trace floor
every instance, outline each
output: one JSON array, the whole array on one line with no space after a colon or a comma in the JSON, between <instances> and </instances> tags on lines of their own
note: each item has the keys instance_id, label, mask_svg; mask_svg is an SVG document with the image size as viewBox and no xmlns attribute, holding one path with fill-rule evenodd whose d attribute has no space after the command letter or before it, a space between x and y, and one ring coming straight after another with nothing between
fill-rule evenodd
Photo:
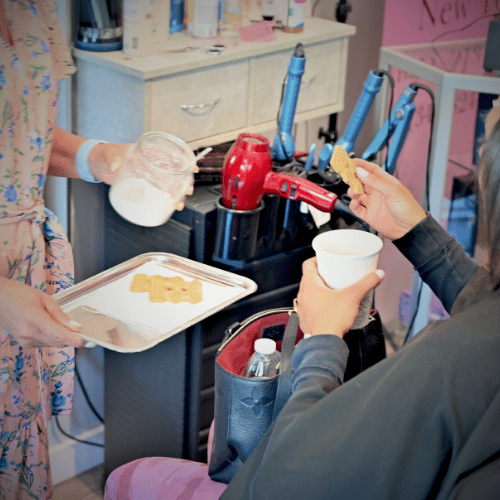
<instances>
[{"instance_id":1,"label":"floor","mask_svg":"<svg viewBox=\"0 0 500 500\"><path fill-rule=\"evenodd\" d=\"M55 486L53 500L103 500L103 486L102 482L103 474L103 466L99 466Z\"/></svg>"}]
</instances>

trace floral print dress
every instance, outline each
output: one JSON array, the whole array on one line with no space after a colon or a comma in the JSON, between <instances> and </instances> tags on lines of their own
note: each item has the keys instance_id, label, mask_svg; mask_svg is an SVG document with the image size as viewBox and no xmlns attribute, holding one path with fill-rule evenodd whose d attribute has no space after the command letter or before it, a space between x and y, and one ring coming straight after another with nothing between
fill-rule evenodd
<instances>
[{"instance_id":1,"label":"floral print dress","mask_svg":"<svg viewBox=\"0 0 500 500\"><path fill-rule=\"evenodd\" d=\"M52 213L44 207L43 194L57 112L58 82L75 71L55 9L55 2L47 0L0 0L3 4L13 39L13 46L0 35L0 276L27 284L51 295L73 283L73 264L71 248L60 224ZM0 328L0 486L0 499L11 500L52 498L52 491L47 436L47 425L51 415L69 413L73 392L74 350L70 348L27 348L19 346L10 334Z\"/></svg>"}]
</instances>

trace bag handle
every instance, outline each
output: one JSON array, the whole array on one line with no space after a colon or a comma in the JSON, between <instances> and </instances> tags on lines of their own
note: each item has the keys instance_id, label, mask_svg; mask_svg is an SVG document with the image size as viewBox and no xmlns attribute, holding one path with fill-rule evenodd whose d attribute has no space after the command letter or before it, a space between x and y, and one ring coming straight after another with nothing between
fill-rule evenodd
<instances>
[{"instance_id":1,"label":"bag handle","mask_svg":"<svg viewBox=\"0 0 500 500\"><path fill-rule=\"evenodd\" d=\"M275 419L291 395L292 380L293 376L292 363L292 357L295 347L296 339L299 328L299 319L296 312L292 310L287 324L283 338L281 352L280 369L273 413L273 420Z\"/></svg>"}]
</instances>

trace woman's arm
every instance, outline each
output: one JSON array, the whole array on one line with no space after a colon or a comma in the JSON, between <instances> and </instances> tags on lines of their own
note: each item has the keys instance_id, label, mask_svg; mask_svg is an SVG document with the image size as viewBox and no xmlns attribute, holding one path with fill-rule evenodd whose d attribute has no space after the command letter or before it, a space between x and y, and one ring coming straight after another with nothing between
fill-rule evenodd
<instances>
[{"instance_id":1,"label":"woman's arm","mask_svg":"<svg viewBox=\"0 0 500 500\"><path fill-rule=\"evenodd\" d=\"M55 126L52 148L50 157L48 174L53 176L73 178L78 178L76 167L75 159L78 149L87 139L72 134L57 126Z\"/></svg>"},{"instance_id":2,"label":"woman's arm","mask_svg":"<svg viewBox=\"0 0 500 500\"><path fill-rule=\"evenodd\" d=\"M49 165L48 175L72 178L79 178L76 166L76 155L81 145L85 143L87 139L75 135L57 126L54 131L53 141ZM91 172L97 180L100 180L108 184L112 182L115 172L120 164L120 160L125 154L130 144L120 144L106 143L104 144L98 144L91 149L88 157L88 161Z\"/></svg>"}]
</instances>

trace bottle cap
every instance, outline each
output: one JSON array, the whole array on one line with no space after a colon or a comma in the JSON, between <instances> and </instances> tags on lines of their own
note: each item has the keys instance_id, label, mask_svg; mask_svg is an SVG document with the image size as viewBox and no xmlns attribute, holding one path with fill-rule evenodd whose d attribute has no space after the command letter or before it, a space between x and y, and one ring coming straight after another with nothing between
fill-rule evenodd
<instances>
[{"instance_id":1,"label":"bottle cap","mask_svg":"<svg viewBox=\"0 0 500 500\"><path fill-rule=\"evenodd\" d=\"M276 350L276 343L274 340L267 338L260 338L255 341L254 346L254 350L260 354L267 355L274 353Z\"/></svg>"}]
</instances>

